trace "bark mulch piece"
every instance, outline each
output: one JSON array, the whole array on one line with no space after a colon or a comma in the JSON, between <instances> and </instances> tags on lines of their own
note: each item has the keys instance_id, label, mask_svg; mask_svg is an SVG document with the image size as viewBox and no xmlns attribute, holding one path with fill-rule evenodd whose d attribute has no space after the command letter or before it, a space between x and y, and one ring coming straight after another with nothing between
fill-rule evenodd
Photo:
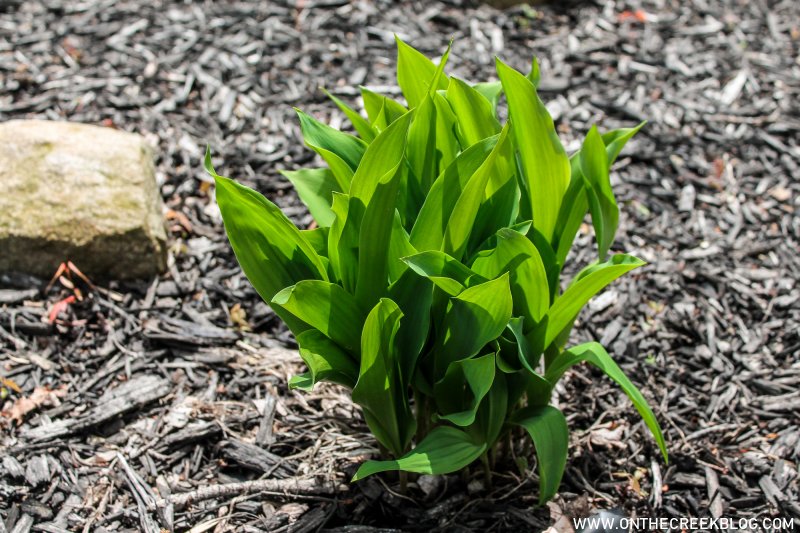
<instances>
[{"instance_id":1,"label":"bark mulch piece","mask_svg":"<svg viewBox=\"0 0 800 533\"><path fill-rule=\"evenodd\" d=\"M157 147L159 177L171 235L170 273L150 282L57 283L53 289L27 275L0 275L0 375L4 378L0 439L0 531L335 531L342 532L543 530L564 513L572 517L614 507L629 516L800 517L798 470L800 451L800 255L800 105L800 5L795 0L591 2L496 9L464 1L321 0L211 3L50 0L5 3L0 11L0 119L39 118L85 122L142 133ZM303 227L312 219L278 171L315 163L302 144L292 105L337 126L345 119L317 88L323 86L355 105L359 83L393 96L394 32L432 55L456 38L450 61L456 75L472 81L491 78L495 54L523 70L536 53L543 69L542 93L571 151L593 122L607 129L650 120L617 164L613 178L622 210L617 248L641 256L650 265L599 295L581 317L573 341L596 339L604 343L651 402L665 430L672 457L666 466L624 394L587 367L569 374L556 397L573 427L569 464L559 497L546 508L536 508L536 470L508 462L487 488L480 472L415 480L404 496L390 475L348 484L358 463L377 451L358 411L337 387L321 386L311 395L287 391L287 378L301 369L291 336L245 280L230 250L200 157L209 143L218 169L265 193ZM589 225L579 235L568 269L572 273L593 257Z\"/></svg>"}]
</instances>

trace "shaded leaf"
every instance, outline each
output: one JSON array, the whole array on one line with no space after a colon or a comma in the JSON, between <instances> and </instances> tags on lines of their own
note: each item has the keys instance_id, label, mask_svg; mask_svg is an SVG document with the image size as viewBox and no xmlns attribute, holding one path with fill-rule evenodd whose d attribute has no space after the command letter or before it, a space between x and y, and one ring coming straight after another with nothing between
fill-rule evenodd
<instances>
[{"instance_id":1,"label":"shaded leaf","mask_svg":"<svg viewBox=\"0 0 800 533\"><path fill-rule=\"evenodd\" d=\"M538 460L540 504L544 503L556 494L562 478L566 463L569 440L569 433L566 419L560 410L552 406L529 407L518 410L511 418L510 423L523 427L529 434L534 442L535 450Z\"/></svg>"},{"instance_id":2,"label":"shaded leaf","mask_svg":"<svg viewBox=\"0 0 800 533\"><path fill-rule=\"evenodd\" d=\"M368 461L361 465L351 481L356 481L377 473L394 470L400 470L417 473L438 475L454 472L469 465L479 457L487 448L486 443L477 443L465 432L457 428L446 426L440 426L433 429L415 448L400 459L387 461Z\"/></svg>"}]
</instances>

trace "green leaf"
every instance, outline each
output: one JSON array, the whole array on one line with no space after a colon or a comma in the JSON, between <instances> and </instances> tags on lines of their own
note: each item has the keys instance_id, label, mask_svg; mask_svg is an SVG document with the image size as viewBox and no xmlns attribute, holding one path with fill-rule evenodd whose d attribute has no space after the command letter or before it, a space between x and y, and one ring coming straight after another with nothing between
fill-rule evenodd
<instances>
[{"instance_id":1,"label":"green leaf","mask_svg":"<svg viewBox=\"0 0 800 533\"><path fill-rule=\"evenodd\" d=\"M487 448L486 443L476 443L468 434L461 430L450 426L440 426L435 428L412 450L400 459L387 461L368 461L361 465L351 481L356 481L377 473L394 470L399 470L416 473L437 475L451 473L467 466L477 459Z\"/></svg>"},{"instance_id":2,"label":"green leaf","mask_svg":"<svg viewBox=\"0 0 800 533\"><path fill-rule=\"evenodd\" d=\"M443 322L443 329L440 338L442 346L435 359L435 375L440 378L452 361L466 359L476 355L486 344L500 336L511 318L512 302L508 273L499 278L467 288L457 296L450 299L450 303Z\"/></svg>"},{"instance_id":3,"label":"green leaf","mask_svg":"<svg viewBox=\"0 0 800 533\"><path fill-rule=\"evenodd\" d=\"M377 136L367 149L360 163L353 176L349 191L349 197L359 199L363 205L367 206L378 184L387 182L397 171L403 159L406 143L406 138L411 120L413 114L409 113L394 122Z\"/></svg>"},{"instance_id":4,"label":"green leaf","mask_svg":"<svg viewBox=\"0 0 800 533\"><path fill-rule=\"evenodd\" d=\"M476 143L462 152L439 176L433 184L414 224L411 233L411 243L418 251L439 250L442 244L446 227L453 209L463 189L470 178L480 167L495 147L499 136L495 136Z\"/></svg>"},{"instance_id":5,"label":"green leaf","mask_svg":"<svg viewBox=\"0 0 800 533\"><path fill-rule=\"evenodd\" d=\"M517 355L519 360L523 367L527 369L532 375L538 375L536 369L539 363L541 353L535 352L525 335L524 326L524 321L523 317L515 317L510 320L507 327L512 333L516 341Z\"/></svg>"},{"instance_id":6,"label":"green leaf","mask_svg":"<svg viewBox=\"0 0 800 533\"><path fill-rule=\"evenodd\" d=\"M384 289L389 277L383 268L388 268L387 252L382 251L383 247L388 250L390 239L388 233L383 240L367 242L369 236L362 235L362 221L368 216L371 226L366 229L369 235L383 235L393 225L394 207L396 199L396 175L402 163L408 124L411 116L409 115L396 121L389 127L380 133L367 149L352 179L349 195L333 193L334 201L332 207L335 217L329 233L329 256L332 269L347 291L357 293L359 282L362 286L360 294L365 302L368 288L381 284ZM378 203L370 209L369 205L380 184L382 192ZM365 272L374 266L380 269L362 278L358 270Z\"/></svg>"},{"instance_id":7,"label":"green leaf","mask_svg":"<svg viewBox=\"0 0 800 533\"><path fill-rule=\"evenodd\" d=\"M340 99L323 88L323 91L349 119L360 136L366 143L370 143L375 137L377 133L368 120L363 117L356 111L349 106Z\"/></svg>"},{"instance_id":8,"label":"green leaf","mask_svg":"<svg viewBox=\"0 0 800 533\"><path fill-rule=\"evenodd\" d=\"M606 375L617 383L631 400L647 426L653 435L666 462L668 462L668 454L662 431L654 414L641 393L619 367L603 346L596 342L589 342L569 349L560 354L547 370L545 377L550 383L555 384L569 368L581 362L588 362L603 371Z\"/></svg>"},{"instance_id":9,"label":"green leaf","mask_svg":"<svg viewBox=\"0 0 800 533\"><path fill-rule=\"evenodd\" d=\"M541 233L534 228L530 228L526 235L534 245L538 251L547 274L548 283L550 288L550 298L552 303L556 295L560 290L560 276L562 264L558 262L554 251L550 244Z\"/></svg>"},{"instance_id":10,"label":"green leaf","mask_svg":"<svg viewBox=\"0 0 800 533\"><path fill-rule=\"evenodd\" d=\"M501 127L495 116L491 103L478 91L463 81L451 76L446 94L446 98L452 108L455 115L459 118L457 131L459 135L460 144L465 148L500 132Z\"/></svg>"},{"instance_id":11,"label":"green leaf","mask_svg":"<svg viewBox=\"0 0 800 533\"><path fill-rule=\"evenodd\" d=\"M511 290L514 302L514 314L528 319L530 328L539 323L550 308L550 290L546 270L538 250L528 238L506 227L497 233L497 244L494 249L480 253L471 266L472 270L486 278L493 279L506 272L510 273Z\"/></svg>"},{"instance_id":12,"label":"green leaf","mask_svg":"<svg viewBox=\"0 0 800 533\"><path fill-rule=\"evenodd\" d=\"M421 53L401 40L396 35L397 51L397 81L410 108L416 108L431 90L431 84L434 80L437 84L434 89L447 89L447 76L437 76L437 66ZM450 48L449 46L440 63L441 68L446 63Z\"/></svg>"},{"instance_id":13,"label":"green leaf","mask_svg":"<svg viewBox=\"0 0 800 533\"><path fill-rule=\"evenodd\" d=\"M375 93L364 87L360 87L360 91L364 102L364 106L372 126L377 131L381 131L397 119L407 113L408 110L402 104L382 95Z\"/></svg>"},{"instance_id":14,"label":"green leaf","mask_svg":"<svg viewBox=\"0 0 800 533\"><path fill-rule=\"evenodd\" d=\"M474 84L473 88L487 100L491 104L493 113L496 115L497 106L503 89L501 82L497 81L495 82L485 82Z\"/></svg>"},{"instance_id":15,"label":"green leaf","mask_svg":"<svg viewBox=\"0 0 800 533\"><path fill-rule=\"evenodd\" d=\"M510 154L504 154L496 159L494 172L492 172L484 194L484 198L477 213L467 248L467 255L472 256L476 251L481 249L482 244L502 228L513 226L518 218L521 193L516 175L516 162L513 152L513 146L509 146Z\"/></svg>"},{"instance_id":16,"label":"green leaf","mask_svg":"<svg viewBox=\"0 0 800 533\"><path fill-rule=\"evenodd\" d=\"M319 255L324 264L327 259L326 256L327 253L328 227L317 227L313 229L303 230L299 231L303 237L313 248Z\"/></svg>"},{"instance_id":17,"label":"green leaf","mask_svg":"<svg viewBox=\"0 0 800 533\"><path fill-rule=\"evenodd\" d=\"M261 297L268 302L283 288L306 279L328 280L327 268L313 247L277 206L255 191L217 174L212 165L210 151L206 151L205 168L216 181L216 195L230 243L245 274ZM276 310L278 314L295 333L306 328L303 323L290 315Z\"/></svg>"},{"instance_id":18,"label":"green leaf","mask_svg":"<svg viewBox=\"0 0 800 533\"><path fill-rule=\"evenodd\" d=\"M526 77L533 85L537 90L540 82L540 70L537 58L533 56L532 60L531 71Z\"/></svg>"},{"instance_id":19,"label":"green leaf","mask_svg":"<svg viewBox=\"0 0 800 533\"><path fill-rule=\"evenodd\" d=\"M625 145L647 122L643 120L640 124L633 128L626 128L613 130L602 135L603 141L606 147L608 162L609 166L615 162L619 154Z\"/></svg>"},{"instance_id":20,"label":"green leaf","mask_svg":"<svg viewBox=\"0 0 800 533\"><path fill-rule=\"evenodd\" d=\"M332 172L324 167L315 169L301 169L294 171L281 171L281 174L291 182L303 202L308 208L312 216L319 226L325 227L330 226L334 218L331 208L333 192L342 192Z\"/></svg>"},{"instance_id":21,"label":"green leaf","mask_svg":"<svg viewBox=\"0 0 800 533\"><path fill-rule=\"evenodd\" d=\"M307 379L297 380L290 382L290 388L299 388L310 391L314 384L320 381L328 381L339 384L352 389L358 377L359 369L356 361L320 331L310 329L299 334L296 338L299 348L299 354L309 369Z\"/></svg>"},{"instance_id":22,"label":"green leaf","mask_svg":"<svg viewBox=\"0 0 800 533\"><path fill-rule=\"evenodd\" d=\"M534 85L527 78L498 59L497 63L497 72L502 84L508 102L510 119L513 123L514 137L519 150L522 170L532 213L534 226L548 241L552 240L561 202L570 180L570 169L569 160L556 133L553 121L537 94Z\"/></svg>"},{"instance_id":23,"label":"green leaf","mask_svg":"<svg viewBox=\"0 0 800 533\"><path fill-rule=\"evenodd\" d=\"M337 182L339 190L346 191L349 187L350 181L365 151L367 145L361 140L351 135L342 132L320 122L296 108L302 131L306 144L320 155L327 163Z\"/></svg>"},{"instance_id":24,"label":"green leaf","mask_svg":"<svg viewBox=\"0 0 800 533\"><path fill-rule=\"evenodd\" d=\"M619 254L611 257L607 262L596 265L593 271L578 281L570 285L567 289L555 302L549 311L543 347L547 347L561 332L565 328L570 326L583 306L596 294L617 278L629 271L646 263L635 257L624 254Z\"/></svg>"},{"instance_id":25,"label":"green leaf","mask_svg":"<svg viewBox=\"0 0 800 533\"><path fill-rule=\"evenodd\" d=\"M406 390L408 384L402 381L395 341L402 315L400 308L389 299L381 299L368 315L364 325L361 340L361 362L358 380L352 392L353 401L360 405L364 410L365 418L371 430L378 440L396 456L401 455L408 445L416 427L415 420L411 412Z\"/></svg>"},{"instance_id":26,"label":"green leaf","mask_svg":"<svg viewBox=\"0 0 800 533\"><path fill-rule=\"evenodd\" d=\"M361 208L358 214L354 213L351 218L350 209L351 204L349 195L333 192L333 198L332 211L335 217L328 233L328 254L331 268L338 282L349 292L355 293L358 271L358 256L360 219L363 215L363 206L360 202L353 204ZM358 216L359 223L354 222Z\"/></svg>"},{"instance_id":27,"label":"green leaf","mask_svg":"<svg viewBox=\"0 0 800 533\"><path fill-rule=\"evenodd\" d=\"M391 299L397 303L404 315L401 325L397 342L402 381L409 384L419 356L426 342L429 333L431 308L433 297L433 284L426 278L420 276L408 269L390 286L388 291Z\"/></svg>"},{"instance_id":28,"label":"green leaf","mask_svg":"<svg viewBox=\"0 0 800 533\"><path fill-rule=\"evenodd\" d=\"M408 233L403 226L399 212L395 211L390 241L389 258L389 279L390 283L396 282L408 268L407 264L402 259L417 253L416 249L411 245Z\"/></svg>"},{"instance_id":29,"label":"green leaf","mask_svg":"<svg viewBox=\"0 0 800 533\"><path fill-rule=\"evenodd\" d=\"M370 201L360 225L358 278L356 282L356 297L363 308L371 308L386 292L389 278L390 262L394 259L389 257L392 233L395 219L395 208L399 182L399 172L395 171L394 175L389 177L388 181L379 183Z\"/></svg>"},{"instance_id":30,"label":"green leaf","mask_svg":"<svg viewBox=\"0 0 800 533\"><path fill-rule=\"evenodd\" d=\"M512 156L510 139L507 126L502 131L496 145L483 163L469 179L454 206L446 227L442 246L442 250L460 260L465 253L469 238L487 186L491 177L498 169L497 160L509 161ZM505 163L501 168L508 168Z\"/></svg>"},{"instance_id":31,"label":"green leaf","mask_svg":"<svg viewBox=\"0 0 800 533\"><path fill-rule=\"evenodd\" d=\"M389 275L389 252L399 184L399 169L403 160L407 132L411 117L410 113L394 122L377 136L369 146L352 180L350 191L350 199L346 224L358 228L358 276L356 282L356 297L363 308L371 308L386 291Z\"/></svg>"},{"instance_id":32,"label":"green leaf","mask_svg":"<svg viewBox=\"0 0 800 533\"><path fill-rule=\"evenodd\" d=\"M466 287L471 285L475 282L481 283L486 281L485 277L479 276L474 272L457 260L443 252L430 250L432 251L421 252L402 259L414 272L429 279L441 289L451 296L458 296Z\"/></svg>"},{"instance_id":33,"label":"green leaf","mask_svg":"<svg viewBox=\"0 0 800 533\"><path fill-rule=\"evenodd\" d=\"M438 174L439 163L436 148L436 124L437 120L436 107L431 96L427 94L415 111L415 116L409 130L407 156L411 172L414 188L408 192L414 205L414 211L418 212L430 187Z\"/></svg>"},{"instance_id":34,"label":"green leaf","mask_svg":"<svg viewBox=\"0 0 800 533\"><path fill-rule=\"evenodd\" d=\"M462 150L457 134L458 118L454 113L450 105L444 96L438 92L431 95L433 100L436 111L436 145L438 168L439 172L445 169L452 163Z\"/></svg>"},{"instance_id":35,"label":"green leaf","mask_svg":"<svg viewBox=\"0 0 800 533\"><path fill-rule=\"evenodd\" d=\"M496 372L494 380L488 393L484 398L479 407L474 425L467 429L471 434L480 436L474 440L494 444L499 437L506 423L509 403L516 403L517 398L510 398L511 391L508 385L513 385L514 375Z\"/></svg>"},{"instance_id":36,"label":"green leaf","mask_svg":"<svg viewBox=\"0 0 800 533\"><path fill-rule=\"evenodd\" d=\"M604 261L614 238L618 226L619 212L610 183L609 167L606 148L596 126L592 126L585 139L579 155L581 171L587 182L587 191L592 220L597 240L600 260Z\"/></svg>"},{"instance_id":37,"label":"green leaf","mask_svg":"<svg viewBox=\"0 0 800 533\"><path fill-rule=\"evenodd\" d=\"M556 237L554 245L558 263L563 265L570 250L575 237L581 225L588 210L588 202L585 190L585 180L580 168L580 158L576 155L571 158L571 180L562 202L557 223Z\"/></svg>"},{"instance_id":38,"label":"green leaf","mask_svg":"<svg viewBox=\"0 0 800 533\"><path fill-rule=\"evenodd\" d=\"M540 491L539 503L543 504L557 493L565 469L569 442L569 433L566 419L561 411L551 405L540 407L529 407L518 410L512 417L511 423L523 427L529 434L534 442L537 458L540 483Z\"/></svg>"},{"instance_id":39,"label":"green leaf","mask_svg":"<svg viewBox=\"0 0 800 533\"><path fill-rule=\"evenodd\" d=\"M273 307L287 312L301 320L312 328L318 330L350 353L358 353L360 340L359 334L365 316L353 296L338 285L323 281L313 280L305 280L284 289L276 294L270 302Z\"/></svg>"},{"instance_id":40,"label":"green leaf","mask_svg":"<svg viewBox=\"0 0 800 533\"><path fill-rule=\"evenodd\" d=\"M459 426L469 426L474 422L479 405L490 389L495 377L495 354L489 354L480 357L456 361L449 365L443 378L434 384L434 393L440 418Z\"/></svg>"}]
</instances>

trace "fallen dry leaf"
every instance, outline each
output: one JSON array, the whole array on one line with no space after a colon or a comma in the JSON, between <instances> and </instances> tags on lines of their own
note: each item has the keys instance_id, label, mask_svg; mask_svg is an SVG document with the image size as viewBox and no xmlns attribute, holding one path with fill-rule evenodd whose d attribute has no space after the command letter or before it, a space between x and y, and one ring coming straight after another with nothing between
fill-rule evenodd
<instances>
[{"instance_id":1,"label":"fallen dry leaf","mask_svg":"<svg viewBox=\"0 0 800 533\"><path fill-rule=\"evenodd\" d=\"M29 413L43 406L55 407L61 404L59 398L63 398L66 394L67 390L65 385L63 385L55 390L45 386L41 387L36 387L30 396L18 398L15 402L1 412L0 415L16 422L18 426L22 424L25 416Z\"/></svg>"},{"instance_id":2,"label":"fallen dry leaf","mask_svg":"<svg viewBox=\"0 0 800 533\"><path fill-rule=\"evenodd\" d=\"M613 422L601 425L591 430L589 436L589 440L592 445L601 446L611 448L625 449L626 447L622 438L624 434L626 424L616 423Z\"/></svg>"}]
</instances>

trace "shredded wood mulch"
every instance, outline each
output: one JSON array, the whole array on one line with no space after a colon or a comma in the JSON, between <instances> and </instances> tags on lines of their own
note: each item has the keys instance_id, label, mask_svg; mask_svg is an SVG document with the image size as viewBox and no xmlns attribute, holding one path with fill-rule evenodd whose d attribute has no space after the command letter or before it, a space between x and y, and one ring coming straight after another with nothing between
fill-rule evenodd
<instances>
[{"instance_id":1,"label":"shredded wood mulch","mask_svg":"<svg viewBox=\"0 0 800 533\"><path fill-rule=\"evenodd\" d=\"M800 519L798 460L800 456L800 208L800 5L794 0L728 0L572 2L501 10L462 1L314 0L214 3L49 0L0 4L0 119L41 118L78 121L143 133L154 143L171 236L170 273L139 284L65 277L45 292L46 282L20 274L0 276L0 505L0 532L125 531L473 531L544 530L559 518L613 508L628 516L782 517ZM225 238L210 182L200 167L204 146L210 143L219 170L263 191L302 226L312 219L277 170L312 165L312 152L303 147L292 106L298 106L337 127L345 119L317 88L321 85L354 104L358 83L395 95L393 31L430 54L440 53L452 35L456 38L450 63L455 74L474 81L492 76L494 54L524 70L535 53L543 66L542 94L571 150L594 121L609 129L649 119L613 173L622 210L617 249L632 252L651 264L595 298L581 318L573 342L594 338L605 344L648 397L666 431L672 457L666 465L626 397L606 379L586 367L572 372L559 388L557 400L572 426L570 458L560 496L546 508L537 508L534 460L518 448L487 487L480 472L414 480L404 495L391 475L348 484L358 463L377 451L357 409L337 387L321 386L311 395L286 390L287 377L301 370L291 337L243 277ZM588 225L579 237L569 269L574 272L591 257L593 244Z\"/></svg>"}]
</instances>

